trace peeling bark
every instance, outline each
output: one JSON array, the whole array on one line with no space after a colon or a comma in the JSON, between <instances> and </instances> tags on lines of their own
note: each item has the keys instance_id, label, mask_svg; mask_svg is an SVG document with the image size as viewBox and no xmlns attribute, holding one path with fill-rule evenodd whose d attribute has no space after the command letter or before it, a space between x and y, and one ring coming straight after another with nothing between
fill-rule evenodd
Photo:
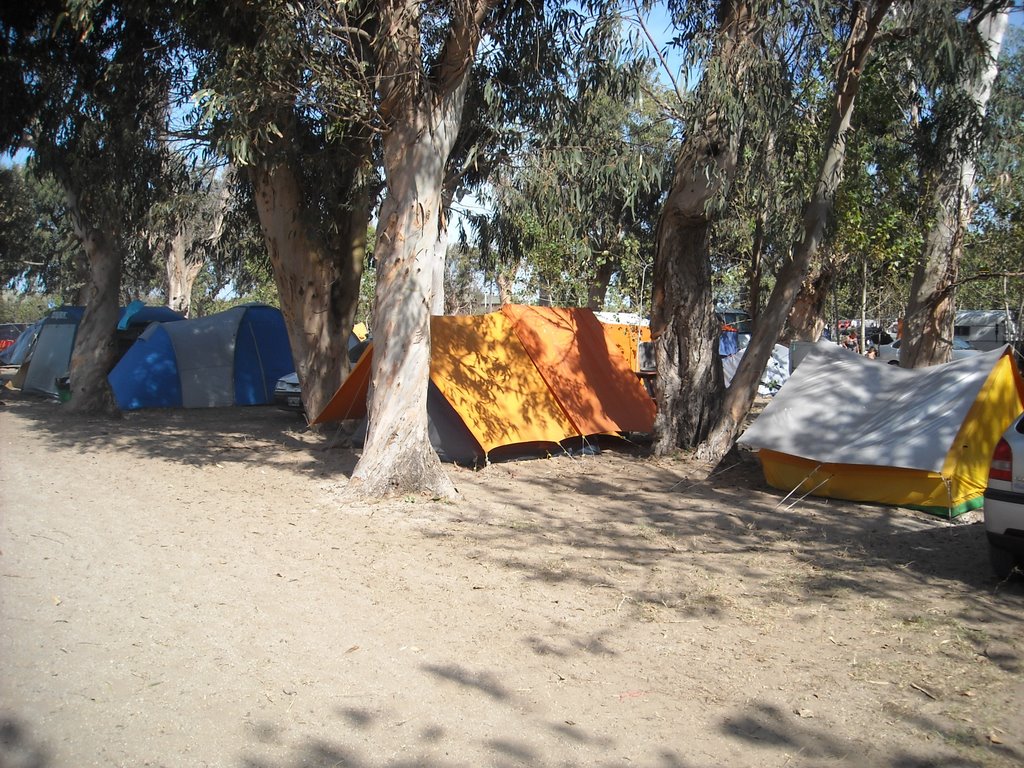
<instances>
[{"instance_id":1,"label":"peeling bark","mask_svg":"<svg viewBox=\"0 0 1024 768\"><path fill-rule=\"evenodd\" d=\"M443 292L433 288L438 274L443 279L444 267L439 261L439 240L446 237L444 185L446 167L460 129L470 69L481 37L488 0L472 0L452 6L445 41L432 65L424 65L418 4L407 0L380 0L381 24L389 39L382 53L380 114L386 126L382 141L387 190L380 212L376 250L377 278L373 316L374 345L368 406L369 422L363 453L352 474L350 493L372 498L401 493L425 493L446 499L457 493L428 439L426 404L430 365L430 314L438 295L443 303Z\"/></svg>"},{"instance_id":2,"label":"peeling bark","mask_svg":"<svg viewBox=\"0 0 1024 768\"><path fill-rule=\"evenodd\" d=\"M448 499L457 493L429 442L426 403L430 364L430 322L442 200L441 189L443 166L457 129L462 103L457 104L437 113L418 110L391 128L383 140L389 191L381 210L376 250L377 270L374 316L374 348L369 401L369 425L363 453L352 475L353 490L362 496L377 497L420 491Z\"/></svg>"}]
</instances>

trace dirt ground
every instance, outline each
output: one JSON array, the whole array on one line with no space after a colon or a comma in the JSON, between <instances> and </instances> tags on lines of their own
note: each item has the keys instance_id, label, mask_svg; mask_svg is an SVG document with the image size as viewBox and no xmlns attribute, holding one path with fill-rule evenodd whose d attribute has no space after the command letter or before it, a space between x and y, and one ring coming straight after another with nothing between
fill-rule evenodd
<instances>
[{"instance_id":1,"label":"dirt ground","mask_svg":"<svg viewBox=\"0 0 1024 768\"><path fill-rule=\"evenodd\" d=\"M685 461L655 461L634 450L491 465L480 471L450 469L462 496L453 504L415 498L372 504L345 503L341 494L357 455L305 430L297 416L272 409L145 412L113 422L70 417L59 405L5 393L0 413L0 763L1 768L112 766L231 766L235 768L330 768L487 766L701 768L713 766L1016 766L1024 763L1024 582L998 583L990 573L981 523L952 525L916 512L810 499L793 503L765 486L752 456L732 457L704 482Z\"/></svg>"}]
</instances>

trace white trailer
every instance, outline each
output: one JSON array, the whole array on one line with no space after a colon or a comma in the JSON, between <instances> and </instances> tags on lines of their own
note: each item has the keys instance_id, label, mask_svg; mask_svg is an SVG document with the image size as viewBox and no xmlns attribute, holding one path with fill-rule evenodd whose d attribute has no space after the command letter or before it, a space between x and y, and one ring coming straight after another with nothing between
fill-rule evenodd
<instances>
[{"instance_id":1,"label":"white trailer","mask_svg":"<svg viewBox=\"0 0 1024 768\"><path fill-rule=\"evenodd\" d=\"M954 336L966 339L978 350L991 350L1007 344L1016 344L1020 341L1019 328L1012 314L1004 310L962 310L957 312L954 327Z\"/></svg>"}]
</instances>

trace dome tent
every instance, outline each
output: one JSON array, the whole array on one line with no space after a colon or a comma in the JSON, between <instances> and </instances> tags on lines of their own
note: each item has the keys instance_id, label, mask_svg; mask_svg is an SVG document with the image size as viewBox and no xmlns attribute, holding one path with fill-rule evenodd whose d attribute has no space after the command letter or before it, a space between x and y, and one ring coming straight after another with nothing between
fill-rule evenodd
<instances>
[{"instance_id":1,"label":"dome tent","mask_svg":"<svg viewBox=\"0 0 1024 768\"><path fill-rule=\"evenodd\" d=\"M154 323L146 329L108 376L118 405L123 410L160 407L182 407L189 408L268 404L273 402L275 381L295 370L281 310L263 304L246 304L207 317L173 323Z\"/></svg>"},{"instance_id":2,"label":"dome tent","mask_svg":"<svg viewBox=\"0 0 1024 768\"><path fill-rule=\"evenodd\" d=\"M52 311L43 319L33 343L24 356L18 376L24 392L57 398L59 394L57 379L68 374L78 329L85 312L85 306L63 306ZM118 354L130 343L141 330L154 321L170 323L183 320L183 315L164 306L132 306L130 313L125 307L119 308L119 323L117 332Z\"/></svg>"},{"instance_id":3,"label":"dome tent","mask_svg":"<svg viewBox=\"0 0 1024 768\"><path fill-rule=\"evenodd\" d=\"M617 336L609 335L590 309L505 305L499 311L481 315L431 317L430 379L427 392L427 409L431 442L442 459L472 465L499 458L561 450L562 443L585 440L593 436L652 431L656 406L616 345ZM369 347L313 424L365 419L373 347Z\"/></svg>"}]
</instances>

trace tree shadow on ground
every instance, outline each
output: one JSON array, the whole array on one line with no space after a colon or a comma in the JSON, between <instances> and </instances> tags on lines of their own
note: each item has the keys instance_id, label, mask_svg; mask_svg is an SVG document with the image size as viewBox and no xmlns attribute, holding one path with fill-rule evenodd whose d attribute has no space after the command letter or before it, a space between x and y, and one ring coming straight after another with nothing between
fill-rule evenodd
<instances>
[{"instance_id":1,"label":"tree shadow on ground","mask_svg":"<svg viewBox=\"0 0 1024 768\"><path fill-rule=\"evenodd\" d=\"M916 717L918 727L940 737L917 752L903 748L882 747L869 736L852 740L839 737L828 725L757 699L716 717L708 735L715 741L689 747L672 744L645 744L644 755L625 756L629 748L604 734L593 733L577 723L554 722L538 715L533 708L518 706L501 721L501 732L469 733L457 723L444 723L441 713L432 722L394 723L393 712L361 712L354 723L348 709L335 712L341 731L332 727L332 738L300 737L291 743L275 744L274 755L258 755L265 747L255 743L239 761L240 768L368 768L372 766L440 768L469 764L545 768L602 768L626 764L647 768L708 768L721 765L752 765L760 763L855 768L981 768L989 763L983 751L977 760L956 753L949 744L970 744L990 750L997 760L1010 763L1022 757L1014 750L979 743L976 735L924 716ZM398 755L382 761L382 752ZM705 757L710 752L720 752L713 759Z\"/></svg>"},{"instance_id":2,"label":"tree shadow on ground","mask_svg":"<svg viewBox=\"0 0 1024 768\"><path fill-rule=\"evenodd\" d=\"M4 768L46 768L50 763L49 753L43 744L37 741L22 721L7 713L0 713L0 765Z\"/></svg>"},{"instance_id":3,"label":"tree shadow on ground","mask_svg":"<svg viewBox=\"0 0 1024 768\"><path fill-rule=\"evenodd\" d=\"M893 597L886 572L943 588L998 594L1016 605L1024 595L1021 581L997 582L987 561L987 542L982 524L957 524L915 511L810 497L788 507L781 493L765 486L754 459L746 457L707 480L681 475L678 468L637 473L629 465L642 465L651 461L633 456L599 467L598 472L576 472L571 459L552 460L564 464L544 474L506 469L513 482L487 484L488 502L522 518L505 527L488 525L470 533L496 553L525 552L533 545L564 543L581 555L643 566L656 565L684 554L707 571L757 576L756 570L742 565L735 556L762 553L786 554L817 571L803 582L810 591L825 592L852 586L866 596ZM538 568L527 577L553 582L589 578L565 569L554 571ZM588 510L578 519L565 509L569 496L573 506ZM513 569L530 567L506 554L502 562ZM551 509L536 506L537 498L558 499ZM533 494L522 493L523 482L535 489Z\"/></svg>"},{"instance_id":4,"label":"tree shadow on ground","mask_svg":"<svg viewBox=\"0 0 1024 768\"><path fill-rule=\"evenodd\" d=\"M131 457L158 458L174 463L197 466L219 463L239 464L260 463L316 477L350 475L358 458L351 450L325 450L345 437L337 428L326 430L322 435L313 433L296 413L269 406L199 409L154 409L124 413L120 418L104 418L70 414L57 402L17 392L4 392L4 405L11 413L28 420L57 447L82 450L113 449Z\"/></svg>"}]
</instances>

